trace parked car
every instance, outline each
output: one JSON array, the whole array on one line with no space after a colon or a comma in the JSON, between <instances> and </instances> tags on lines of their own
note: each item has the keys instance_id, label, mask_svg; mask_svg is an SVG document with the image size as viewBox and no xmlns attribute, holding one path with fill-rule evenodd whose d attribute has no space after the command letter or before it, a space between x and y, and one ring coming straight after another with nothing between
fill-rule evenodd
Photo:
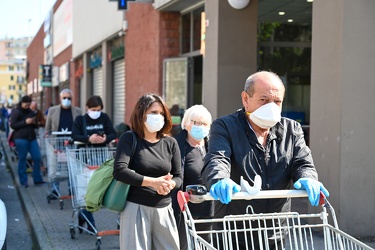
<instances>
[{"instance_id":1,"label":"parked car","mask_svg":"<svg viewBox=\"0 0 375 250\"><path fill-rule=\"evenodd\" d=\"M0 246L1 250L6 250L6 241L7 223L7 217L6 208L4 203L0 198Z\"/></svg>"}]
</instances>

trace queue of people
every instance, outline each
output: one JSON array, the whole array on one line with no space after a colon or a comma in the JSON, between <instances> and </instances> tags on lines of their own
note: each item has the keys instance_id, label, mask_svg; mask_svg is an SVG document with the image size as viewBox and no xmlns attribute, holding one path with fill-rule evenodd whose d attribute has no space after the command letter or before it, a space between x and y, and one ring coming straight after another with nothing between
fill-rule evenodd
<instances>
[{"instance_id":1,"label":"queue of people","mask_svg":"<svg viewBox=\"0 0 375 250\"><path fill-rule=\"evenodd\" d=\"M189 249L183 219L176 198L177 190L185 190L187 185L198 184L205 186L216 201L188 205L194 219L209 219L232 214L244 214L248 205L252 206L255 213L287 212L291 210L290 199L232 201L233 194L240 191L240 177L251 183L258 174L262 180L261 190L306 189L311 205L318 206L321 191L328 197L330 193L318 179L311 152L304 139L304 135L300 123L280 116L286 89L282 81L276 74L266 71L260 71L249 76L241 94L242 108L231 114L212 121L211 113L202 105L195 105L186 110L182 119L180 133L174 137L170 135L172 124L171 114L164 100L156 94L146 94L140 97L131 115L130 126L137 139L136 148L132 150L133 136L129 133L122 133L117 144L113 174L114 178L130 185L126 206L121 214L120 227L120 249ZM73 139L94 147L106 147L108 143L117 137L116 132L108 115L103 112L103 102L99 96L92 96L87 101L85 114L80 116L80 110L71 108L71 92L63 90L60 95L62 104L49 109L46 124L46 131L59 131L65 128L71 128ZM11 115L11 126L15 131L16 148L20 156L18 170L21 185L27 187L27 176L25 170L25 155L30 152L34 161L34 169L33 176L35 184L44 183L39 171L40 155L35 137L35 119L30 107L31 97L23 97L18 108ZM95 227L94 217L87 210L81 210L89 220L88 231ZM277 241L270 242L271 249L278 249L284 240L281 236ZM201 230L221 229L216 225L205 225ZM240 245L245 246L246 235L239 240ZM84 224L83 218L79 217L80 225ZM269 239L256 239L260 241Z\"/></svg>"},{"instance_id":2,"label":"queue of people","mask_svg":"<svg viewBox=\"0 0 375 250\"><path fill-rule=\"evenodd\" d=\"M290 199L238 201L232 201L233 194L242 190L239 185L241 176L251 184L258 174L262 180L262 190L291 189L306 189L311 205L318 206L321 191L328 197L329 193L318 178L310 150L305 142L301 125L293 120L281 117L282 104L285 93L285 86L277 75L271 72L261 71L250 76L246 81L241 97L243 108L234 113L215 120L211 127L211 115L203 106L198 105L186 110L181 124L182 130L177 137L179 155L172 149L176 146L163 147L172 151L164 152L159 149L164 136L159 135L168 133L164 121L168 121L170 115L159 96L156 100L155 107L151 104L155 102L155 96L142 96L132 114L132 126L138 138L137 154L130 160L132 142L130 136L121 136L117 151L114 170L114 178L131 185L126 207L121 216L120 249L151 249L161 247L171 249L187 249L187 241L175 195L177 190L183 189L190 184L203 184L208 188L211 195L218 201L214 203L190 204L193 218L213 218L233 214L245 214L247 205L252 205L256 213L291 211ZM164 206L170 207L169 192L173 192L172 201L174 212L174 221L170 216L153 213L158 201L165 200ZM277 249L285 239L280 236L277 241L269 241L271 249ZM245 245L246 235L239 239L241 250ZM169 176L174 166L179 176ZM172 160L172 166L166 162L161 164L161 159ZM216 225L208 225L207 230L220 228ZM163 228L167 226L171 230L167 232ZM160 181L155 186L155 177ZM176 228L179 236L177 241ZM270 240L254 238L258 240ZM255 248L259 242L255 242ZM159 240L163 237L164 241Z\"/></svg>"}]
</instances>

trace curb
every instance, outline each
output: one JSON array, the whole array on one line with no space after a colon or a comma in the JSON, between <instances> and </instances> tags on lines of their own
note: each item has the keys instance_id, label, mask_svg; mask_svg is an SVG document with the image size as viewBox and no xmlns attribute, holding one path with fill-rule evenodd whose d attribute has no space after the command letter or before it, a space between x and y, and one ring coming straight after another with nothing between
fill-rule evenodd
<instances>
[{"instance_id":1,"label":"curb","mask_svg":"<svg viewBox=\"0 0 375 250\"><path fill-rule=\"evenodd\" d=\"M17 176L17 160L12 161L12 157L16 158L11 151L8 144L6 139L2 133L1 138L1 142L4 152L4 156L6 160L7 167L10 171L21 205L26 221L26 222L31 234L32 243L33 243L32 249L37 249L46 250L53 249L49 238L46 237L47 233L39 218L39 216L27 190L21 188Z\"/></svg>"}]
</instances>

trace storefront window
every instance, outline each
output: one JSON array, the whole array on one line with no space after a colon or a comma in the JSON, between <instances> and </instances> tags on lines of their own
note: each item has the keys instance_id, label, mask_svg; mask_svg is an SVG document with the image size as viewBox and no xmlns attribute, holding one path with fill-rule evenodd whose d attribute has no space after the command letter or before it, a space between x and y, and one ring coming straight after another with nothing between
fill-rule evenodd
<instances>
[{"instance_id":1,"label":"storefront window","mask_svg":"<svg viewBox=\"0 0 375 250\"><path fill-rule=\"evenodd\" d=\"M282 115L300 122L304 130L307 143L309 135L310 111L311 59L311 51L312 29L311 23L312 17L312 7L311 3L304 2L299 5L299 10L294 9L285 2L281 1L277 7L271 0L265 0L259 5L258 36L258 70L269 70L274 72L280 76L286 87L286 93L283 104Z\"/></svg>"},{"instance_id":2,"label":"storefront window","mask_svg":"<svg viewBox=\"0 0 375 250\"><path fill-rule=\"evenodd\" d=\"M182 40L181 53L183 54L192 52L200 50L201 40L201 14L204 10L204 6L200 8L196 9L193 11L186 13L182 15L182 30L181 28L182 34Z\"/></svg>"},{"instance_id":3,"label":"storefront window","mask_svg":"<svg viewBox=\"0 0 375 250\"><path fill-rule=\"evenodd\" d=\"M278 74L282 79L287 89L285 99L283 105L283 111L285 116L297 120L303 125L309 124L310 94L310 82L311 60L311 26L263 24L259 27L264 28L259 34L259 43L258 66L259 70L270 70Z\"/></svg>"}]
</instances>

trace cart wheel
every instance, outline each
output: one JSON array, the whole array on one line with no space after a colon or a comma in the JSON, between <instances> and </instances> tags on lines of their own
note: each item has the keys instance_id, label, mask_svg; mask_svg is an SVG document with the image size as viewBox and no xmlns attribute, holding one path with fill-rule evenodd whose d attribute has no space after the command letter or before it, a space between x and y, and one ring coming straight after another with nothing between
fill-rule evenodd
<instances>
[{"instance_id":1,"label":"cart wheel","mask_svg":"<svg viewBox=\"0 0 375 250\"><path fill-rule=\"evenodd\" d=\"M60 204L60 210L63 210L64 206L64 203L61 199Z\"/></svg>"},{"instance_id":2,"label":"cart wheel","mask_svg":"<svg viewBox=\"0 0 375 250\"><path fill-rule=\"evenodd\" d=\"M121 225L117 224L117 230L120 230L120 226Z\"/></svg>"},{"instance_id":3,"label":"cart wheel","mask_svg":"<svg viewBox=\"0 0 375 250\"><path fill-rule=\"evenodd\" d=\"M101 244L101 239L97 239L96 244L96 249L99 250L100 250Z\"/></svg>"},{"instance_id":4,"label":"cart wheel","mask_svg":"<svg viewBox=\"0 0 375 250\"><path fill-rule=\"evenodd\" d=\"M76 233L75 229L71 227L70 230L71 239L75 239Z\"/></svg>"}]
</instances>

